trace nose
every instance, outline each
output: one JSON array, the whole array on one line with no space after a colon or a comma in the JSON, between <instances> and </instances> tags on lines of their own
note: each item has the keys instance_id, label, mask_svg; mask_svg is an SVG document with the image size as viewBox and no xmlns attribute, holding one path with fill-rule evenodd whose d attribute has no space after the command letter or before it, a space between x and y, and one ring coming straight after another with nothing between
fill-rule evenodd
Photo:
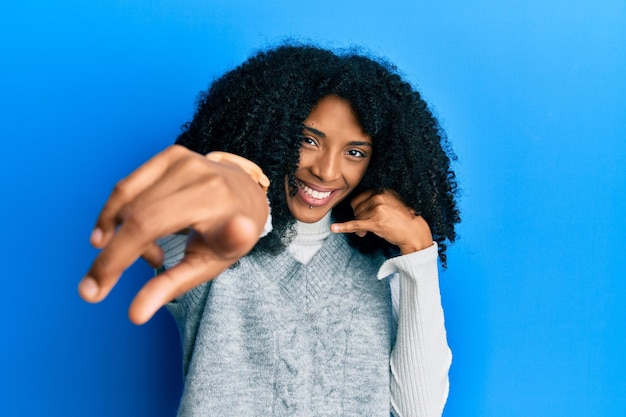
<instances>
[{"instance_id":1,"label":"nose","mask_svg":"<svg viewBox=\"0 0 626 417\"><path fill-rule=\"evenodd\" d=\"M313 174L314 175L324 182L331 182L337 179L340 175L340 166L341 162L340 157L331 152L322 151L318 153L317 157L312 165L310 169Z\"/></svg>"}]
</instances>

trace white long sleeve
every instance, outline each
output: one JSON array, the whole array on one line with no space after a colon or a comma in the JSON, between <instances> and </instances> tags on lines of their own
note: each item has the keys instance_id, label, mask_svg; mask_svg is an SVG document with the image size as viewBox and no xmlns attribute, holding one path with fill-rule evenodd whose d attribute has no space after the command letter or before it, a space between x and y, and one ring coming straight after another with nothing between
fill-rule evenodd
<instances>
[{"instance_id":1,"label":"white long sleeve","mask_svg":"<svg viewBox=\"0 0 626 417\"><path fill-rule=\"evenodd\" d=\"M391 392L391 411L397 417L430 417L441 416L448 396L449 384L448 374L452 356L447 341L439 286L437 264L437 244L430 247L411 254L389 259L380 268L378 277L382 279L395 273L399 288L399 292L394 291L398 305L398 317L396 341L390 358L391 376L390 386Z\"/></svg>"}]
</instances>

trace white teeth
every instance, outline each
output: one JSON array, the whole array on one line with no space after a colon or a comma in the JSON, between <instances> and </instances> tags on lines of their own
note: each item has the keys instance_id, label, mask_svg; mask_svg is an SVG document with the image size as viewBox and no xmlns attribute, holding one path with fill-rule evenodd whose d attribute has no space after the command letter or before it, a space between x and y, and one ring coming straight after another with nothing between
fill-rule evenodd
<instances>
[{"instance_id":1,"label":"white teeth","mask_svg":"<svg viewBox=\"0 0 626 417\"><path fill-rule=\"evenodd\" d=\"M309 196L315 199L321 200L326 198L330 196L332 192L319 192L310 188L303 183L299 181L300 188Z\"/></svg>"}]
</instances>

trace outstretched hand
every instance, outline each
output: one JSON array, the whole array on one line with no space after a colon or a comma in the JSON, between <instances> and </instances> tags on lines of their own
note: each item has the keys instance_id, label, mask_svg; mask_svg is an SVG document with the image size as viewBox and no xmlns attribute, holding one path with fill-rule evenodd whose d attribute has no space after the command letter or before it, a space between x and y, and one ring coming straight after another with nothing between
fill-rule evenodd
<instances>
[{"instance_id":1,"label":"outstretched hand","mask_svg":"<svg viewBox=\"0 0 626 417\"><path fill-rule=\"evenodd\" d=\"M129 309L129 318L133 323L142 324L149 320L160 307L192 288L215 277L251 250L258 240L268 215L269 208L263 190L249 175L236 165L229 163L214 162L181 146L174 145L154 157L116 185L98 218L90 239L92 245L101 250L87 274L79 284L78 291L84 300L95 303L104 300L125 270L141 256L154 267L162 265L163 255L155 240L188 228L190 233L184 258L181 263L149 280L137 294Z\"/></svg>"},{"instance_id":2,"label":"outstretched hand","mask_svg":"<svg viewBox=\"0 0 626 417\"><path fill-rule=\"evenodd\" d=\"M363 192L354 198L351 203L355 216L355 220L331 225L331 231L337 233L354 233L361 237L365 236L370 231L388 242L399 247L402 254L408 254L432 246L433 240L430 228L422 216L417 216L412 209L407 206L396 193L390 190L385 190L381 193L376 193L372 191Z\"/></svg>"}]
</instances>

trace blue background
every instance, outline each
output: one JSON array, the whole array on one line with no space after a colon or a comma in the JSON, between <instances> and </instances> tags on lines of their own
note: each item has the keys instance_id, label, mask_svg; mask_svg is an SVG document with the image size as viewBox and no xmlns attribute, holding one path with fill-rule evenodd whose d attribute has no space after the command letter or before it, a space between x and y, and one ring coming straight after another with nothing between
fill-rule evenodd
<instances>
[{"instance_id":1,"label":"blue background","mask_svg":"<svg viewBox=\"0 0 626 417\"><path fill-rule=\"evenodd\" d=\"M96 306L81 302L75 288L96 253L87 242L96 215L116 180L174 140L182 124L191 118L196 94L218 75L244 60L250 53L289 37L334 46L360 45L391 60L425 94L446 130L460 159L455 166L462 186L460 240L449 251L449 269L442 274L441 283L450 344L454 352L450 395L444 416L626 416L625 260L626 210L626 4L623 0L393 1L320 0L315 2L241 0L169 1L19 1L0 4L0 98L2 258L2 336L0 352L0 416L173 416L181 387L180 354L177 331L169 315L162 311L144 327L129 324L125 309L150 272L144 264L133 266L107 300Z\"/></svg>"}]
</instances>

